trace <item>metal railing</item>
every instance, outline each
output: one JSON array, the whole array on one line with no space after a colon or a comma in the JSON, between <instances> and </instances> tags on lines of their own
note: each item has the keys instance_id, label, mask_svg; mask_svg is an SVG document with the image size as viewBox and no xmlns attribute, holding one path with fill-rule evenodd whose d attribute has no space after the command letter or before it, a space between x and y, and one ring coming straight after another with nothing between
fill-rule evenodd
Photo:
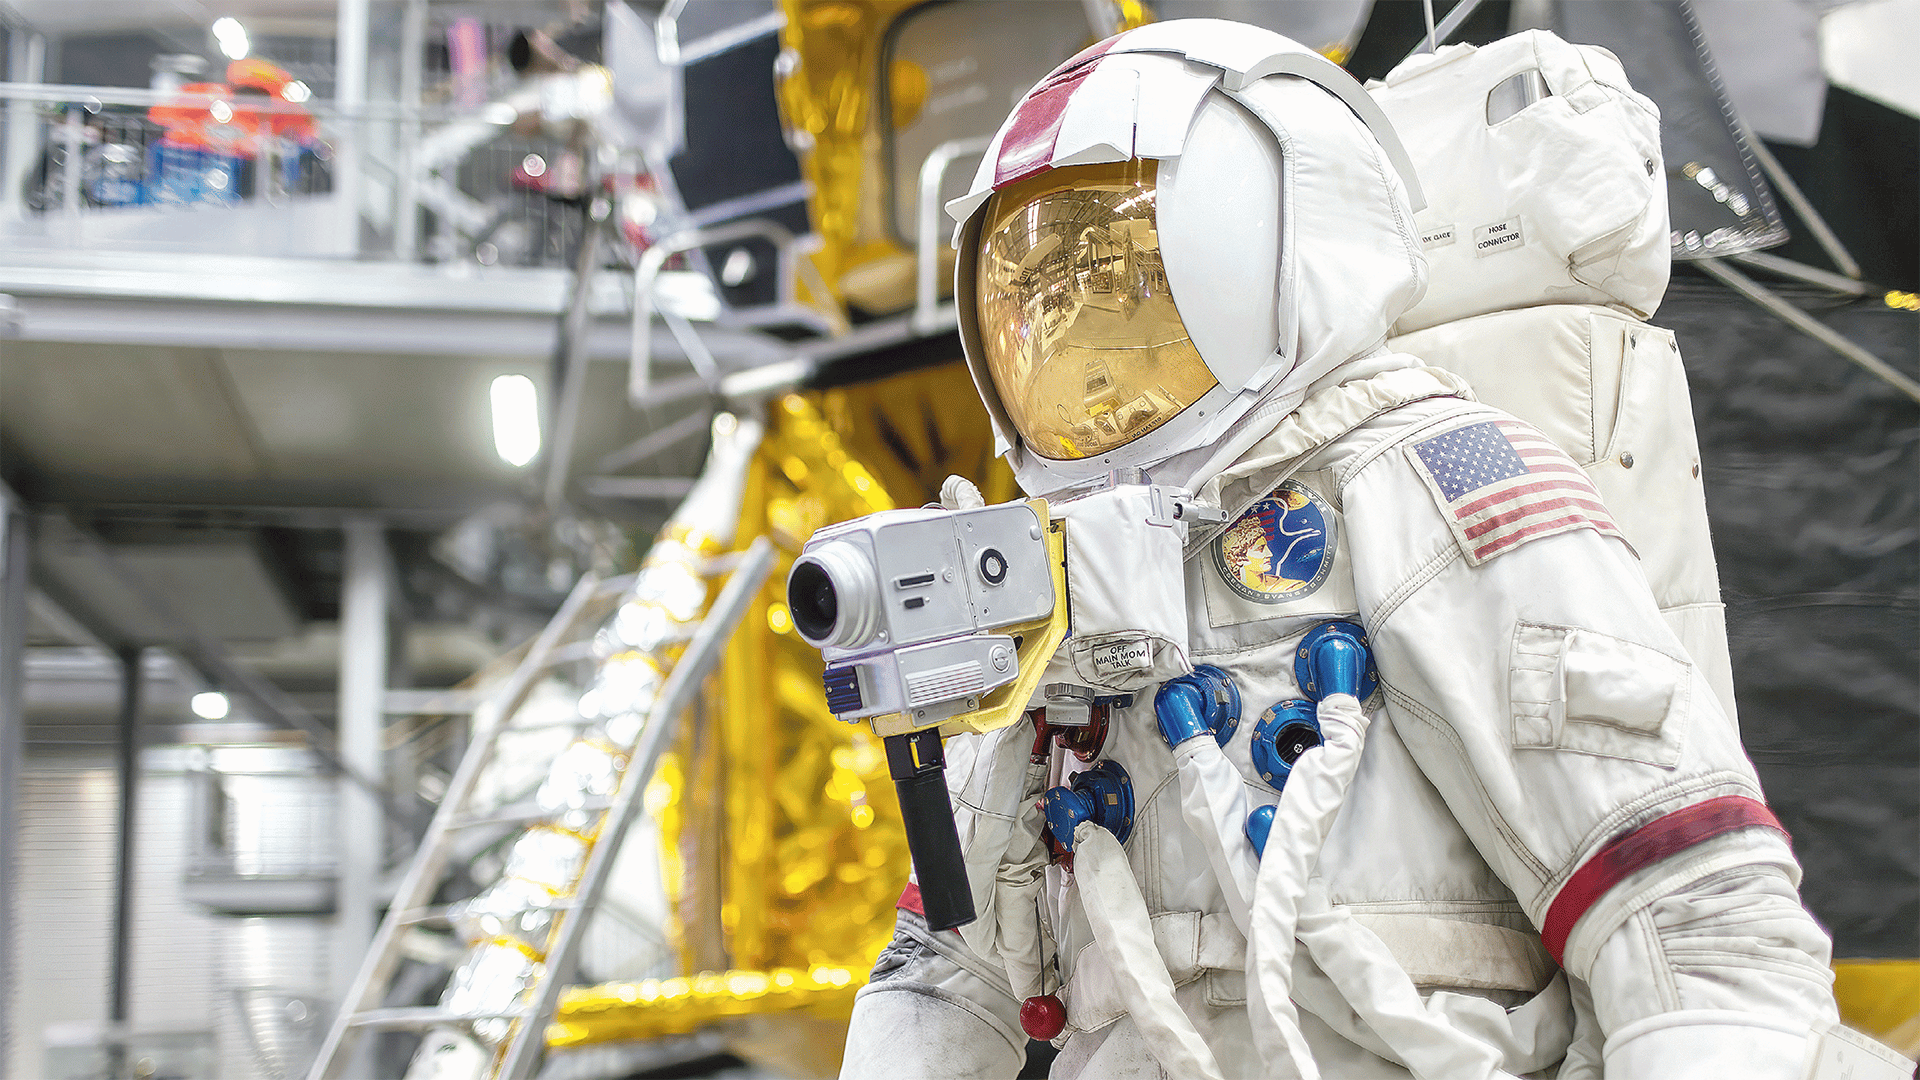
<instances>
[{"instance_id":1,"label":"metal railing","mask_svg":"<svg viewBox=\"0 0 1920 1080\"><path fill-rule=\"evenodd\" d=\"M0 84L0 110L8 130L0 173L0 237L17 247L108 253L126 250L281 256L328 256L550 268L568 268L581 234L580 191L556 192L555 183L578 159L552 138L519 134L511 126L526 102L498 101L477 111L371 104L344 113L329 102L293 103L255 96L10 82Z\"/></svg>"},{"instance_id":2,"label":"metal railing","mask_svg":"<svg viewBox=\"0 0 1920 1080\"><path fill-rule=\"evenodd\" d=\"M269 98L0 81L0 115L7 125L0 165L0 256L110 259L125 253L347 258L376 263L572 270L589 228L616 234L615 221L595 225L582 204L607 198L610 192L552 182L579 163L573 150L546 135L522 135L515 119L538 112L540 90L531 84L508 89L480 109L365 103L348 110L318 99L298 105ZM603 279L610 268L632 266L629 395L638 407L656 406L703 394L757 398L792 385L829 358L948 330L954 325L952 305L942 301L942 268L951 264L947 230L941 228L941 188L955 166L977 160L990 140L975 136L942 143L919 169L914 304L908 311L867 324L852 334L806 248L811 240L761 216L707 224L663 205L654 229L668 232L649 246L612 240L597 263ZM743 240L772 246L773 302L729 308L700 251ZM655 382L656 317L698 375ZM222 137L195 142L177 136L182 116L199 118ZM743 331L765 344L743 363L737 339ZM792 343L792 327L819 337ZM750 376L742 367L777 367Z\"/></svg>"},{"instance_id":3,"label":"metal railing","mask_svg":"<svg viewBox=\"0 0 1920 1080\"><path fill-rule=\"evenodd\" d=\"M847 331L846 320L824 304L820 310L793 302L795 277L804 278L813 297L825 299L831 294L815 265L797 251L797 238L786 228L768 219L754 218L703 228L689 229L649 247L635 266L628 397L637 408L655 401L656 390L652 378L652 321L656 308L655 285L670 258L703 247L756 238L766 240L775 247L777 303L738 320L735 325L799 324L836 335ZM711 357L685 323L669 315L667 324L704 378L717 390L718 371Z\"/></svg>"},{"instance_id":4,"label":"metal railing","mask_svg":"<svg viewBox=\"0 0 1920 1080\"><path fill-rule=\"evenodd\" d=\"M939 307L940 263L939 255L942 249L952 250L947 231L939 227L942 208L940 196L946 176L956 162L984 154L992 142L989 136L951 140L941 144L929 153L920 170L916 251L916 304L912 323L919 333L932 333L947 326L953 318L950 307L944 311Z\"/></svg>"}]
</instances>

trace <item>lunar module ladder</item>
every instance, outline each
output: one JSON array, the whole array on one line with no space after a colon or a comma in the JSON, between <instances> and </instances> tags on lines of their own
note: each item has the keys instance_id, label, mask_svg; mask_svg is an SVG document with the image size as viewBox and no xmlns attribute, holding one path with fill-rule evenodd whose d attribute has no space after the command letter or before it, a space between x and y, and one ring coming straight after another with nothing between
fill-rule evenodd
<instances>
[{"instance_id":1,"label":"lunar module ladder","mask_svg":"<svg viewBox=\"0 0 1920 1080\"><path fill-rule=\"evenodd\" d=\"M522 1004L505 1014L469 1015L435 1007L380 1008L402 955L402 938L409 928L439 918L439 909L428 907L444 875L458 831L481 825L533 823L552 815L545 813L500 816L474 815L468 803L511 717L522 704L590 603L624 588L632 579L583 579L535 641L501 691L476 718L481 728L458 768L310 1072L308 1080L339 1080L361 1035L368 1030L418 1029L495 1018L517 1021L496 1073L501 1080L528 1080L544 1049L545 1029L556 1012L563 980L570 972L587 924L659 758L703 679L712 671L731 635L774 566L772 542L763 537L739 555L732 572L661 687L612 798L571 900L564 907L542 972Z\"/></svg>"}]
</instances>

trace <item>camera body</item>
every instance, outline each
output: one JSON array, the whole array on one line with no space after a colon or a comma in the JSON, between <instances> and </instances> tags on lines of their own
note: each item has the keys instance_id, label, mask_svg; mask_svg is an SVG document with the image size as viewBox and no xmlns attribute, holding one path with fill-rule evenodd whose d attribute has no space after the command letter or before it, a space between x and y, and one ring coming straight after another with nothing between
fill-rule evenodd
<instances>
[{"instance_id":1,"label":"camera body","mask_svg":"<svg viewBox=\"0 0 1920 1080\"><path fill-rule=\"evenodd\" d=\"M982 696L1017 679L1021 671L1019 642L1005 629L1045 622L1054 613L1056 584L1044 504L1013 503L959 510L933 508L885 511L822 529L807 542L788 579L789 610L800 636L820 649L828 665L824 677L829 707L844 721L898 713L913 730L980 708Z\"/></svg>"}]
</instances>

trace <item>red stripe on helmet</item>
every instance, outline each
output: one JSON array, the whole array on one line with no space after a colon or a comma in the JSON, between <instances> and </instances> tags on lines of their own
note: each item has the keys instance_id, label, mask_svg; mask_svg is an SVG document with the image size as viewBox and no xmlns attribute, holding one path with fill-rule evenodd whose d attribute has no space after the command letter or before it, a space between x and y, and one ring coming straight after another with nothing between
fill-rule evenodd
<instances>
[{"instance_id":1,"label":"red stripe on helmet","mask_svg":"<svg viewBox=\"0 0 1920 1080\"><path fill-rule=\"evenodd\" d=\"M1066 108L1074 91L1092 70L1092 64L1076 69L1043 85L1020 103L1002 140L996 162L993 186L996 190L1045 170L1050 164Z\"/></svg>"},{"instance_id":2,"label":"red stripe on helmet","mask_svg":"<svg viewBox=\"0 0 1920 1080\"><path fill-rule=\"evenodd\" d=\"M1088 47L1056 68L1016 106L1011 122L1000 144L992 187L996 190L1046 170L1051 162L1066 108L1073 94L1092 71L1095 62L1110 50L1124 34L1118 34Z\"/></svg>"},{"instance_id":3,"label":"red stripe on helmet","mask_svg":"<svg viewBox=\"0 0 1920 1080\"><path fill-rule=\"evenodd\" d=\"M1126 32L1124 31L1092 44L1059 65L1049 73L1044 82L1071 71L1101 57L1114 47Z\"/></svg>"},{"instance_id":4,"label":"red stripe on helmet","mask_svg":"<svg viewBox=\"0 0 1920 1080\"><path fill-rule=\"evenodd\" d=\"M1787 835L1785 828L1762 802L1745 796L1722 796L1674 811L1610 841L1570 877L1550 906L1541 931L1543 943L1556 962L1563 963L1564 948L1576 923L1607 891L1638 870L1668 858L1706 840L1744 828L1763 827Z\"/></svg>"}]
</instances>

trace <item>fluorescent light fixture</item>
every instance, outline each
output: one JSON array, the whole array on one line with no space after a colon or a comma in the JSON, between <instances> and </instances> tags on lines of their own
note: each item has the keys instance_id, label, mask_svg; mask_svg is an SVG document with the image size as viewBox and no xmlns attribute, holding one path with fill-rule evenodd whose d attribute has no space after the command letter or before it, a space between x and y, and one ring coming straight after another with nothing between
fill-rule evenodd
<instances>
[{"instance_id":1,"label":"fluorescent light fixture","mask_svg":"<svg viewBox=\"0 0 1920 1080\"><path fill-rule=\"evenodd\" d=\"M229 699L224 693L209 691L195 694L190 700L190 708L198 716L207 720L219 720L225 718L230 710Z\"/></svg>"},{"instance_id":2,"label":"fluorescent light fixture","mask_svg":"<svg viewBox=\"0 0 1920 1080\"><path fill-rule=\"evenodd\" d=\"M528 377L516 374L499 376L493 380L490 391L494 440L497 453L504 461L516 467L524 466L536 456L541 446L537 389Z\"/></svg>"},{"instance_id":3,"label":"fluorescent light fixture","mask_svg":"<svg viewBox=\"0 0 1920 1080\"><path fill-rule=\"evenodd\" d=\"M244 28L235 18L223 17L214 22L212 30L219 48L228 58L236 60L245 58L250 50L250 40Z\"/></svg>"}]
</instances>

